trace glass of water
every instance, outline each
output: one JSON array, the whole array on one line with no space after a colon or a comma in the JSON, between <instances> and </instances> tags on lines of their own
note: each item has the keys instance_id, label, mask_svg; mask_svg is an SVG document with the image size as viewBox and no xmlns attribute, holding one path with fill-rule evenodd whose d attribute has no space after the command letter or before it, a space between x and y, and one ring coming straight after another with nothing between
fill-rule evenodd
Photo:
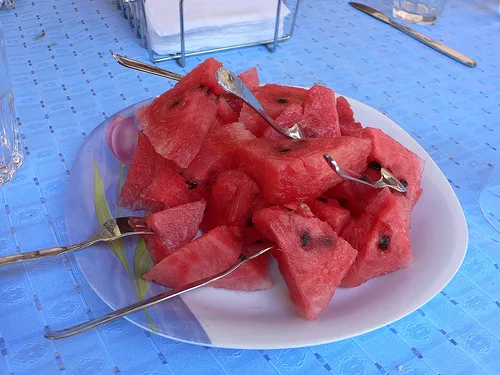
<instances>
[{"instance_id":1,"label":"glass of water","mask_svg":"<svg viewBox=\"0 0 500 375\"><path fill-rule=\"evenodd\" d=\"M410 23L424 25L430 25L436 23L441 15L446 0L394 0L393 13L394 17L405 22Z\"/></svg>"},{"instance_id":2,"label":"glass of water","mask_svg":"<svg viewBox=\"0 0 500 375\"><path fill-rule=\"evenodd\" d=\"M23 160L23 156L15 110L14 105L14 98L9 73L5 44L2 33L1 23L0 26L0 123L1 127L0 132L0 186L12 180L15 173L21 165Z\"/></svg>"}]
</instances>

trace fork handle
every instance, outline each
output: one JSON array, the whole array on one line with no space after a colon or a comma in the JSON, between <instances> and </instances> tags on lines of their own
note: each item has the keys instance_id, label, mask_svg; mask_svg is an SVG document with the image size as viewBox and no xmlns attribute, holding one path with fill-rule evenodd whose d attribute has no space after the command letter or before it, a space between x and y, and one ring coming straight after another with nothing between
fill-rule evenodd
<instances>
[{"instance_id":1,"label":"fork handle","mask_svg":"<svg viewBox=\"0 0 500 375\"><path fill-rule=\"evenodd\" d=\"M56 247L39 250L18 254L11 255L0 257L0 267L3 266L15 263L21 263L27 261L44 258L56 256L64 253L82 249L87 247L95 243L87 241L79 244L60 247Z\"/></svg>"}]
</instances>

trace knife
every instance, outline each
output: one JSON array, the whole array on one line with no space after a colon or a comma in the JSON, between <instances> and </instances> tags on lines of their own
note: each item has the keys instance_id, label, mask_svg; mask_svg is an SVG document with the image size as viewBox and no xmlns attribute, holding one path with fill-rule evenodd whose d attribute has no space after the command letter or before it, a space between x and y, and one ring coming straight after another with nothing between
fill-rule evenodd
<instances>
[{"instance_id":1,"label":"knife","mask_svg":"<svg viewBox=\"0 0 500 375\"><path fill-rule=\"evenodd\" d=\"M451 48L444 45L430 38L423 34L408 27L402 25L394 21L384 14L366 5L354 2L349 2L350 5L359 10L385 23L390 25L404 33L412 37L426 45L451 58L469 67L476 67L476 62L472 59Z\"/></svg>"}]
</instances>

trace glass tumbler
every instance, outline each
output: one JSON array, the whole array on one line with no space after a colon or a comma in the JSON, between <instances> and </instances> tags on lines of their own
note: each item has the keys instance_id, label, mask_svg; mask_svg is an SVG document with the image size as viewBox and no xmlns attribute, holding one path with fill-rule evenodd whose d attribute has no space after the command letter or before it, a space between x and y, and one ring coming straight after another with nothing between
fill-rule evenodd
<instances>
[{"instance_id":1,"label":"glass tumbler","mask_svg":"<svg viewBox=\"0 0 500 375\"><path fill-rule=\"evenodd\" d=\"M23 161L23 156L15 110L14 105L14 96L12 91L12 87L9 74L8 63L1 25L0 23L0 123L1 127L0 132L0 185L10 182L13 178L15 173L21 165Z\"/></svg>"},{"instance_id":2,"label":"glass tumbler","mask_svg":"<svg viewBox=\"0 0 500 375\"><path fill-rule=\"evenodd\" d=\"M440 16L444 8L445 0L394 0L393 11L393 16L398 19L408 23L424 25L430 25L436 23Z\"/></svg>"}]
</instances>

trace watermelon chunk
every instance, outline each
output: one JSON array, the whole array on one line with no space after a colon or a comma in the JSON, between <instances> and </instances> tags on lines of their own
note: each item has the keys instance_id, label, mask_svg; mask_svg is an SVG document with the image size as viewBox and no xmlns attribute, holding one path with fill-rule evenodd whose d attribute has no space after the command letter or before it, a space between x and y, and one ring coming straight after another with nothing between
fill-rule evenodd
<instances>
[{"instance_id":1,"label":"watermelon chunk","mask_svg":"<svg viewBox=\"0 0 500 375\"><path fill-rule=\"evenodd\" d=\"M352 220L342 232L342 237L352 245L359 253L354 263L342 281L342 287L355 287L374 277L405 268L412 263L412 251L407 228L404 219L405 213L397 202L397 198L386 188L379 191L377 195L368 206L362 218Z\"/></svg>"},{"instance_id":2,"label":"watermelon chunk","mask_svg":"<svg viewBox=\"0 0 500 375\"><path fill-rule=\"evenodd\" d=\"M218 109L218 100L216 96L211 94L205 86L190 91L184 92L177 96L172 97L172 90L168 91L157 98L148 106L143 107L136 112L136 116L156 151L165 158L172 161L181 168L186 168L196 156L201 148L205 137L212 125L217 122L216 114Z\"/></svg>"},{"instance_id":3,"label":"watermelon chunk","mask_svg":"<svg viewBox=\"0 0 500 375\"><path fill-rule=\"evenodd\" d=\"M208 58L198 65L182 78L174 87L171 91L174 97L180 94L202 85L210 89L210 92L216 95L225 95L225 90L218 84L215 71L220 67L222 67L222 63L213 58Z\"/></svg>"},{"instance_id":4,"label":"watermelon chunk","mask_svg":"<svg viewBox=\"0 0 500 375\"><path fill-rule=\"evenodd\" d=\"M368 162L375 162L369 165L377 165L377 163L389 170L396 178L406 185L407 193L403 194L393 191L404 211L405 221L409 225L412 209L422 194L422 190L420 186L423 172L424 164L423 160L391 137L379 129L368 127L357 132L356 136L370 139L372 143L372 149L368 158Z\"/></svg>"},{"instance_id":5,"label":"watermelon chunk","mask_svg":"<svg viewBox=\"0 0 500 375\"><path fill-rule=\"evenodd\" d=\"M334 199L330 199L326 197L318 197L318 198L309 202L309 207L313 214L321 220L327 222L333 230L337 233L341 233L350 220L350 212L346 209L340 206L339 202Z\"/></svg>"},{"instance_id":6,"label":"watermelon chunk","mask_svg":"<svg viewBox=\"0 0 500 375\"><path fill-rule=\"evenodd\" d=\"M266 84L253 92L266 111L274 120L290 105L295 104L302 105L303 102L307 94L307 90L301 88L271 84ZM246 128L252 132L256 137L261 137L263 133L269 126L267 122L260 117L260 115L255 112L255 110L244 104L240 114L239 121L243 122Z\"/></svg>"},{"instance_id":7,"label":"watermelon chunk","mask_svg":"<svg viewBox=\"0 0 500 375\"><path fill-rule=\"evenodd\" d=\"M217 110L216 117L219 121L220 125L229 124L238 121L239 116L239 112L235 111L231 106L226 99L221 98L218 102L218 106Z\"/></svg>"},{"instance_id":8,"label":"watermelon chunk","mask_svg":"<svg viewBox=\"0 0 500 375\"><path fill-rule=\"evenodd\" d=\"M206 188L188 180L170 168L164 168L163 171L155 176L150 185L141 195L141 199L148 211L154 212L163 210L169 207L172 207L191 202L198 201L206 196Z\"/></svg>"},{"instance_id":9,"label":"watermelon chunk","mask_svg":"<svg viewBox=\"0 0 500 375\"><path fill-rule=\"evenodd\" d=\"M221 127L214 128L207 136L199 153L190 164L185 172L186 177L191 181L199 184L203 184L214 179L217 173L238 167L239 163L239 159L236 153L236 148L242 141L251 140L255 138L250 131L246 130L242 123L235 123L225 125Z\"/></svg>"},{"instance_id":10,"label":"watermelon chunk","mask_svg":"<svg viewBox=\"0 0 500 375\"><path fill-rule=\"evenodd\" d=\"M181 205L152 214L146 217L146 223L151 230L156 233L153 235L142 235L155 265L163 259L181 246L189 242L196 236L198 229L203 217L204 211L206 205L205 201L201 200L196 202Z\"/></svg>"},{"instance_id":11,"label":"watermelon chunk","mask_svg":"<svg viewBox=\"0 0 500 375\"><path fill-rule=\"evenodd\" d=\"M254 91L260 87L260 82L256 66L245 71L238 75L238 76L245 84L251 91Z\"/></svg>"},{"instance_id":12,"label":"watermelon chunk","mask_svg":"<svg viewBox=\"0 0 500 375\"><path fill-rule=\"evenodd\" d=\"M316 218L305 217L281 208L271 207L255 212L253 219L258 229L267 237L278 244L279 248L272 255L277 259L280 272L283 276L290 293L291 300L300 310L306 319L315 320L328 305L337 288L355 259L357 252L344 240L336 234L328 224Z\"/></svg>"},{"instance_id":13,"label":"watermelon chunk","mask_svg":"<svg viewBox=\"0 0 500 375\"><path fill-rule=\"evenodd\" d=\"M313 137L318 138L322 137L327 138L334 138L340 136L339 120L337 110L334 91L324 86L315 85L309 89L303 105L302 127L307 137L309 138Z\"/></svg>"},{"instance_id":14,"label":"watermelon chunk","mask_svg":"<svg viewBox=\"0 0 500 375\"><path fill-rule=\"evenodd\" d=\"M148 204L141 199L141 194L147 189L155 174L162 170L174 168L173 164L158 155L147 137L140 131L137 144L129 171L123 187L120 194L119 205L134 210L148 210Z\"/></svg>"},{"instance_id":15,"label":"watermelon chunk","mask_svg":"<svg viewBox=\"0 0 500 375\"><path fill-rule=\"evenodd\" d=\"M353 111L348 101L344 97L340 96L336 100L336 106L339 119L339 126L341 135L346 136L353 135L355 131L362 129L362 125L358 122L355 121Z\"/></svg>"},{"instance_id":16,"label":"watermelon chunk","mask_svg":"<svg viewBox=\"0 0 500 375\"><path fill-rule=\"evenodd\" d=\"M258 186L252 179L241 170L229 170L219 174L211 190L206 213L203 220L202 229L207 230L223 225L234 225L242 228L250 226L252 213L261 202L260 193Z\"/></svg>"},{"instance_id":17,"label":"watermelon chunk","mask_svg":"<svg viewBox=\"0 0 500 375\"><path fill-rule=\"evenodd\" d=\"M366 165L366 158L370 150L370 142L350 137L339 137L332 139L321 138L300 140L283 140L275 141L262 138L244 142L239 146L238 151L244 170L258 185L265 201L270 204L280 204L307 199L313 199L342 180L343 179L334 173L324 159L323 154L328 153L342 166L358 172L362 171Z\"/></svg>"},{"instance_id":18,"label":"watermelon chunk","mask_svg":"<svg viewBox=\"0 0 500 375\"><path fill-rule=\"evenodd\" d=\"M243 246L240 241L240 233L236 227L220 226L178 249L152 268L143 276L146 280L150 280L162 285L173 288L177 288L200 279L212 276L234 265L243 251ZM268 255L264 254L254 260L248 262L226 277L211 284L211 286L233 290L252 291L269 289L272 285L267 272Z\"/></svg>"},{"instance_id":19,"label":"watermelon chunk","mask_svg":"<svg viewBox=\"0 0 500 375\"><path fill-rule=\"evenodd\" d=\"M275 122L279 125L284 128L289 128L296 124L301 122L303 109L301 105L297 104L291 104L276 118ZM270 139L287 139L289 138L279 133L270 126L268 124L268 127L263 133L262 137Z\"/></svg>"}]
</instances>

